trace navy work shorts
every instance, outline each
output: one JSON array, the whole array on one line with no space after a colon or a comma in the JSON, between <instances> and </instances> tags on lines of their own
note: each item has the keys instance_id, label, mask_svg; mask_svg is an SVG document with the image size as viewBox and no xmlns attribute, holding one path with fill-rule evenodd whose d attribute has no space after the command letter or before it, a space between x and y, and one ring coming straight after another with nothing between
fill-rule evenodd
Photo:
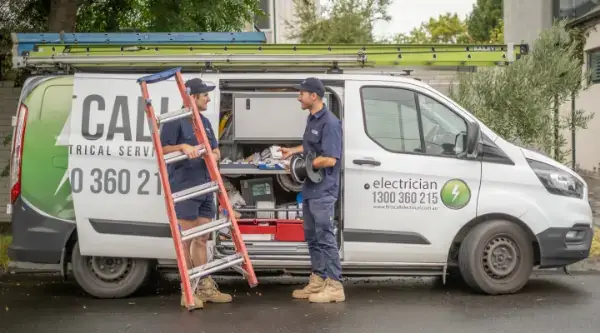
<instances>
[{"instance_id":1,"label":"navy work shorts","mask_svg":"<svg viewBox=\"0 0 600 333\"><path fill-rule=\"evenodd\" d=\"M215 217L215 208L214 197L213 193L212 193L196 198L188 199L181 202L175 203L175 208L176 214L178 219L189 220L194 220L199 217L202 217L212 219Z\"/></svg>"}]
</instances>

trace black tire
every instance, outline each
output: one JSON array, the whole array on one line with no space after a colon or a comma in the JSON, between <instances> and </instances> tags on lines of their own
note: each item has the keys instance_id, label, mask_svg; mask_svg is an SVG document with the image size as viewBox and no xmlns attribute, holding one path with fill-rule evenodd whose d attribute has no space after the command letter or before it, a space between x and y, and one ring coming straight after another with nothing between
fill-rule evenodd
<instances>
[{"instance_id":1,"label":"black tire","mask_svg":"<svg viewBox=\"0 0 600 333\"><path fill-rule=\"evenodd\" d=\"M124 298L136 292L147 280L151 273L150 261L146 259L118 258L86 257L81 255L78 242L76 242L73 249L71 261L73 274L78 285L87 293L92 296L99 298Z\"/></svg>"},{"instance_id":2,"label":"black tire","mask_svg":"<svg viewBox=\"0 0 600 333\"><path fill-rule=\"evenodd\" d=\"M460 247L458 260L461 274L467 285L476 291L492 295L515 293L524 287L528 281L533 269L533 247L525 230L515 223L503 220L487 221L476 226L467 234ZM493 250L498 250L494 255Z\"/></svg>"}]
</instances>

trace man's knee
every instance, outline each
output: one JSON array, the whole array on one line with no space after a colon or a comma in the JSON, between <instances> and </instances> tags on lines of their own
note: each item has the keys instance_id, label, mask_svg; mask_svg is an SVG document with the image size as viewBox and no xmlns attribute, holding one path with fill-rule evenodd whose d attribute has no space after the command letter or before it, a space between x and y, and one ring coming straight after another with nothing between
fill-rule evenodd
<instances>
[{"instance_id":1,"label":"man's knee","mask_svg":"<svg viewBox=\"0 0 600 333\"><path fill-rule=\"evenodd\" d=\"M191 240L191 244L192 248L205 248L207 245L207 241L208 237L204 238L204 236L200 236L202 237L197 237Z\"/></svg>"},{"instance_id":2,"label":"man's knee","mask_svg":"<svg viewBox=\"0 0 600 333\"><path fill-rule=\"evenodd\" d=\"M200 225L197 220L198 219L180 219L182 218L178 219L178 222L181 227L182 230L187 230L196 227Z\"/></svg>"},{"instance_id":3,"label":"man's knee","mask_svg":"<svg viewBox=\"0 0 600 333\"><path fill-rule=\"evenodd\" d=\"M311 218L314 222L315 234L320 244L336 247L333 222L333 206L335 201L328 198L322 199L311 201L310 210Z\"/></svg>"}]
</instances>

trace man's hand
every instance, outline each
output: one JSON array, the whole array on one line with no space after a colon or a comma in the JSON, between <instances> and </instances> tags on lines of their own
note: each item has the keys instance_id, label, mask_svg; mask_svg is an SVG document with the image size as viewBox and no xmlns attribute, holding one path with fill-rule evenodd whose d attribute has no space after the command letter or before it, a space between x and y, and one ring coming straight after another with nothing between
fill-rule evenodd
<instances>
[{"instance_id":1,"label":"man's hand","mask_svg":"<svg viewBox=\"0 0 600 333\"><path fill-rule=\"evenodd\" d=\"M300 147L288 148L284 147L280 147L278 151L280 151L282 154L282 159L286 159L292 155L294 154L302 151L302 146L298 146Z\"/></svg>"},{"instance_id":2,"label":"man's hand","mask_svg":"<svg viewBox=\"0 0 600 333\"><path fill-rule=\"evenodd\" d=\"M200 157L200 153L199 153L197 148L187 144L182 144L181 146L181 150L184 154L188 156L189 159L192 159Z\"/></svg>"}]
</instances>

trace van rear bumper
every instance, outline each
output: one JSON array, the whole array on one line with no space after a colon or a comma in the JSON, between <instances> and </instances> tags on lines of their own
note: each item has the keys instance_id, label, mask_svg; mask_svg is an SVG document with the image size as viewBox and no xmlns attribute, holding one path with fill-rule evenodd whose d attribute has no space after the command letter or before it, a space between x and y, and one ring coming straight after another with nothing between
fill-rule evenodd
<instances>
[{"instance_id":1,"label":"van rear bumper","mask_svg":"<svg viewBox=\"0 0 600 333\"><path fill-rule=\"evenodd\" d=\"M12 243L8 248L8 255L11 261L44 264L59 264L66 244L76 226L74 222L62 220L52 217L40 212L19 197L12 206Z\"/></svg>"},{"instance_id":2,"label":"van rear bumper","mask_svg":"<svg viewBox=\"0 0 600 333\"><path fill-rule=\"evenodd\" d=\"M539 268L552 268L561 267L572 264L587 258L590 254L594 233L593 228L588 224L576 224L569 228L549 228L542 232L536 235L539 244L541 255Z\"/></svg>"}]
</instances>

